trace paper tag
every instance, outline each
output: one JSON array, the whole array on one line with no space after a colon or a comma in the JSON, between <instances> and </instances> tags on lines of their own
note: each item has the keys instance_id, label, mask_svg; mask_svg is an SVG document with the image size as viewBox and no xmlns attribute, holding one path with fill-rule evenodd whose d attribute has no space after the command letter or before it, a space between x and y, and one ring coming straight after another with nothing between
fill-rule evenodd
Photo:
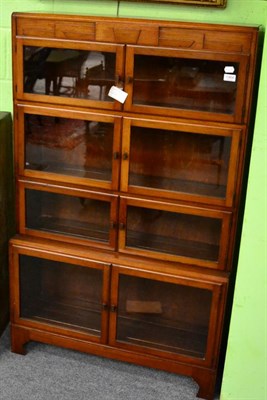
<instances>
[{"instance_id":1,"label":"paper tag","mask_svg":"<svg viewBox=\"0 0 267 400\"><path fill-rule=\"evenodd\" d=\"M124 103L128 95L128 93L127 93L121 89L115 86L112 86L109 91L108 96L120 102L120 103Z\"/></svg>"},{"instance_id":2,"label":"paper tag","mask_svg":"<svg viewBox=\"0 0 267 400\"><path fill-rule=\"evenodd\" d=\"M235 68L232 66L225 66L224 71L226 73L234 73L235 72Z\"/></svg>"},{"instance_id":3,"label":"paper tag","mask_svg":"<svg viewBox=\"0 0 267 400\"><path fill-rule=\"evenodd\" d=\"M234 74L227 74L225 73L223 77L223 80L226 81L232 82L236 82L236 75Z\"/></svg>"}]
</instances>

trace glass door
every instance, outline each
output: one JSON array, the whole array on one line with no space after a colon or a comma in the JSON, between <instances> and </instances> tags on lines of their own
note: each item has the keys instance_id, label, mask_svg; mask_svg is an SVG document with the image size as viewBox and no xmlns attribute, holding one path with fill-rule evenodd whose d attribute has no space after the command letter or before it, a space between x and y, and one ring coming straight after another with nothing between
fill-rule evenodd
<instances>
[{"instance_id":1,"label":"glass door","mask_svg":"<svg viewBox=\"0 0 267 400\"><path fill-rule=\"evenodd\" d=\"M109 109L121 109L120 103L114 101L108 94L110 87L118 83L123 77L123 61L124 45L119 45L87 42L85 43L79 42L33 39L17 39L17 61L16 65L20 66L15 72L17 75L17 98L25 100L47 102L60 104L79 105L87 107L93 107Z\"/></svg>"},{"instance_id":2,"label":"glass door","mask_svg":"<svg viewBox=\"0 0 267 400\"><path fill-rule=\"evenodd\" d=\"M106 114L102 115L95 112L73 111L69 109L63 110L59 108L25 106L18 106L18 126L16 138L19 164L19 174L26 176L64 182L71 182L75 184L83 184L101 188L118 189L119 169L120 134L121 118Z\"/></svg>"},{"instance_id":3,"label":"glass door","mask_svg":"<svg viewBox=\"0 0 267 400\"><path fill-rule=\"evenodd\" d=\"M208 365L212 362L212 352L220 335L220 328L217 316L221 313L223 305L223 295L220 301L220 295L225 293L226 286L222 282L218 283L210 282L206 277L205 281L150 273L142 271L134 271L130 269L113 266L112 287L118 289L112 291L111 300L110 335L111 344L121 348L130 349L138 352L152 354L172 359L186 360L190 358L193 363Z\"/></svg>"},{"instance_id":4,"label":"glass door","mask_svg":"<svg viewBox=\"0 0 267 400\"><path fill-rule=\"evenodd\" d=\"M127 253L136 254L165 260L182 262L217 269L226 269L226 257L228 248L231 213L209 209L178 205L170 203L157 202L152 200L146 200L121 197L120 204L119 243L119 251Z\"/></svg>"},{"instance_id":5,"label":"glass door","mask_svg":"<svg viewBox=\"0 0 267 400\"><path fill-rule=\"evenodd\" d=\"M62 334L66 333L70 336L77 337L85 335L95 342L106 342L106 335L108 315L107 311L109 272L109 264L87 261L78 258L49 253L45 253L34 249L29 250L21 249L13 252L12 275L14 280L18 280L17 285L20 289L14 293L16 308L14 315L14 323L18 322L22 325Z\"/></svg>"},{"instance_id":6,"label":"glass door","mask_svg":"<svg viewBox=\"0 0 267 400\"><path fill-rule=\"evenodd\" d=\"M117 204L118 200L116 195L106 194L51 185L46 185L30 182L24 182L20 181L18 185L19 187L19 233L47 238L51 238L71 243L78 243L115 250L117 242L116 228L117 214Z\"/></svg>"},{"instance_id":7,"label":"glass door","mask_svg":"<svg viewBox=\"0 0 267 400\"><path fill-rule=\"evenodd\" d=\"M242 122L242 110L246 85L246 69L249 60L247 56L228 54L217 54L213 52L201 52L190 50L183 50L158 48L147 48L135 46L127 46L126 82L125 91L129 94L125 104L127 109L135 112L154 113L166 115L233 122Z\"/></svg>"},{"instance_id":8,"label":"glass door","mask_svg":"<svg viewBox=\"0 0 267 400\"><path fill-rule=\"evenodd\" d=\"M121 186L122 191L132 193L201 202L221 205L232 206L236 185L236 174L239 158L239 148L242 130L238 129L230 129L211 125L191 124L181 122L170 122L159 120L152 120L125 118L123 124L122 153Z\"/></svg>"}]
</instances>

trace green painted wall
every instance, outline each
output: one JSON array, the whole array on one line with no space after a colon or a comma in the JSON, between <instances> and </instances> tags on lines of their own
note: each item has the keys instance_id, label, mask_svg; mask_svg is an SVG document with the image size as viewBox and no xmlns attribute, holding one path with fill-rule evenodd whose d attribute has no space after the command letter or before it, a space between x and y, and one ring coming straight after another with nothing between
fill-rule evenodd
<instances>
[{"instance_id":1,"label":"green painted wall","mask_svg":"<svg viewBox=\"0 0 267 400\"><path fill-rule=\"evenodd\" d=\"M267 329L266 309L267 305L266 270L267 250L267 180L266 176L267 168L266 154L267 150L267 46L266 44L263 58L257 109L246 203L235 293L226 358L221 395L221 400L267 400L267 349L266 345ZM15 11L33 11L101 15L163 19L170 19L205 22L243 24L261 24L263 30L267 23L267 0L228 0L227 9L175 5L144 3L110 0L0 0L0 111L12 111L12 86L10 34L10 21L11 13Z\"/></svg>"},{"instance_id":2,"label":"green painted wall","mask_svg":"<svg viewBox=\"0 0 267 400\"><path fill-rule=\"evenodd\" d=\"M267 348L266 344L267 338L267 268L267 143L267 42L266 40L262 64L262 68L259 91L256 121L251 159L241 244L238 265L238 271L235 289L234 302L227 351L221 396L221 400L267 400Z\"/></svg>"}]
</instances>

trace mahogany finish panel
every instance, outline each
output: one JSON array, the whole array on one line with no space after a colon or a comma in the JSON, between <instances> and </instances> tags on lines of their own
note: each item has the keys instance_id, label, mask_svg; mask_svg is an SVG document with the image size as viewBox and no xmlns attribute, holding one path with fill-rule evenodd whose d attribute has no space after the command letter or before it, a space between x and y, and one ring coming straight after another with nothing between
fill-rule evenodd
<instances>
[{"instance_id":1,"label":"mahogany finish panel","mask_svg":"<svg viewBox=\"0 0 267 400\"><path fill-rule=\"evenodd\" d=\"M18 166L18 175L38 179L44 179L84 185L98 188L118 190L119 181L119 161L120 143L121 117L113 115L100 113L93 110L88 111L81 109L77 110L69 109L62 110L61 108L40 105L37 107L19 104L17 109L18 127L15 136Z\"/></svg>"},{"instance_id":2,"label":"mahogany finish panel","mask_svg":"<svg viewBox=\"0 0 267 400\"><path fill-rule=\"evenodd\" d=\"M222 283L205 282L188 278L184 279L178 276L162 276L144 271L136 272L132 269L117 265L113 267L112 283L117 290L111 292L110 343L125 349L133 349L138 352L157 355L161 354L170 359L178 359L182 361L191 360L192 364L207 366L212 366L212 357L216 343L216 330L218 326L217 313L221 307L219 298L224 295L226 287Z\"/></svg>"},{"instance_id":3,"label":"mahogany finish panel","mask_svg":"<svg viewBox=\"0 0 267 400\"><path fill-rule=\"evenodd\" d=\"M72 243L73 242L104 248L115 250L117 245L117 237L115 229L117 218L117 212L118 196L104 193L70 188L51 184L45 186L37 182L29 181L18 181L18 196L20 204L19 213L19 233L48 238L52 238Z\"/></svg>"},{"instance_id":4,"label":"mahogany finish panel","mask_svg":"<svg viewBox=\"0 0 267 400\"><path fill-rule=\"evenodd\" d=\"M155 122L145 118L139 119L126 117L123 122L122 155L121 182L121 190L125 192L146 195L154 194L162 198L186 200L194 200L200 203L208 203L228 206L232 206L235 194L238 165L240 161L240 148L243 135L242 130L225 128L207 124L189 124L184 121L168 122L159 121Z\"/></svg>"},{"instance_id":5,"label":"mahogany finish panel","mask_svg":"<svg viewBox=\"0 0 267 400\"><path fill-rule=\"evenodd\" d=\"M226 269L228 241L230 231L231 213L217 210L183 206L175 204L150 200L145 200L121 196L120 204L119 243L119 251L153 257L159 259L184 262L192 265L196 265L218 269Z\"/></svg>"},{"instance_id":6,"label":"mahogany finish panel","mask_svg":"<svg viewBox=\"0 0 267 400\"><path fill-rule=\"evenodd\" d=\"M53 253L47 251L45 255L39 249L29 250L22 248L11 252L11 266L12 276L11 289L13 300L18 306L17 310L12 314L13 319L24 326L35 327L42 326L42 329L52 332L65 334L72 331L74 336L81 337L90 337L90 340L105 343L107 339L107 309L105 305L108 301L109 294L108 290L109 282L110 264L82 258Z\"/></svg>"},{"instance_id":7,"label":"mahogany finish panel","mask_svg":"<svg viewBox=\"0 0 267 400\"><path fill-rule=\"evenodd\" d=\"M243 108L244 94L246 90L247 80L246 70L250 58L246 55L234 54L186 50L168 48L132 46L127 45L127 57L125 85L125 91L129 93L124 107L130 111L180 117L185 117L230 122L243 122Z\"/></svg>"},{"instance_id":8,"label":"mahogany finish panel","mask_svg":"<svg viewBox=\"0 0 267 400\"><path fill-rule=\"evenodd\" d=\"M12 351L25 354L24 346L30 339L190 376L199 384L198 397L213 400L229 281L231 276L242 185L256 62L258 28L185 22L86 16L15 13L12 18L13 45L14 115L17 233L10 243L11 337Z\"/></svg>"},{"instance_id":9,"label":"mahogany finish panel","mask_svg":"<svg viewBox=\"0 0 267 400\"><path fill-rule=\"evenodd\" d=\"M63 104L75 106L79 105L87 107L95 107L114 110L121 109L120 103L116 102L107 95L111 86L117 84L123 76L124 46L119 44L74 41L66 40L47 40L35 38L18 38L16 50L17 63L23 67L14 70L17 75L17 84L16 89L18 98L23 100L36 101L47 103Z\"/></svg>"}]
</instances>

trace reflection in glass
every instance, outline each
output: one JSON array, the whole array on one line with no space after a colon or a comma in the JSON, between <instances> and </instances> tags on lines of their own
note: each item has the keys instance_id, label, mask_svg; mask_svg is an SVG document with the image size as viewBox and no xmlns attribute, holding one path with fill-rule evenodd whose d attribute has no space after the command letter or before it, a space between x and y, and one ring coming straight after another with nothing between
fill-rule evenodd
<instances>
[{"instance_id":1,"label":"reflection in glass","mask_svg":"<svg viewBox=\"0 0 267 400\"><path fill-rule=\"evenodd\" d=\"M102 280L103 280L102 271L61 262L57 262L24 255L20 255L20 316L23 318L29 318L40 322L52 324L60 327L74 329L81 331L85 331L95 336L100 336L101 332L101 314Z\"/></svg>"},{"instance_id":2,"label":"reflection in glass","mask_svg":"<svg viewBox=\"0 0 267 400\"><path fill-rule=\"evenodd\" d=\"M212 197L225 198L231 146L231 137L189 133L159 129L153 129L133 126L131 129L131 135L129 173L129 185L145 187Z\"/></svg>"},{"instance_id":3,"label":"reflection in glass","mask_svg":"<svg viewBox=\"0 0 267 400\"><path fill-rule=\"evenodd\" d=\"M112 167L113 135L113 123L108 123L91 121L47 116L39 115L25 114L25 168L29 169L74 176L84 178L111 181Z\"/></svg>"},{"instance_id":4,"label":"reflection in glass","mask_svg":"<svg viewBox=\"0 0 267 400\"><path fill-rule=\"evenodd\" d=\"M93 100L112 101L107 95L110 88L114 83L115 79L115 62L116 56L112 53L69 49L34 47L36 46L24 46L24 92L45 95L50 95L64 97L80 98Z\"/></svg>"},{"instance_id":5,"label":"reflection in glass","mask_svg":"<svg viewBox=\"0 0 267 400\"><path fill-rule=\"evenodd\" d=\"M218 261L222 222L220 219L194 215L178 213L162 210L151 209L139 207L127 206L126 247L128 247L186 257L197 259L213 261Z\"/></svg>"},{"instance_id":6,"label":"reflection in glass","mask_svg":"<svg viewBox=\"0 0 267 400\"><path fill-rule=\"evenodd\" d=\"M227 114L233 114L235 106L236 98L238 67L238 63L231 63L234 72L232 80L228 81L225 77L225 67L229 65L226 62L210 60L189 59L153 56L135 55L134 62L134 70L133 103L152 106L176 108Z\"/></svg>"},{"instance_id":7,"label":"reflection in glass","mask_svg":"<svg viewBox=\"0 0 267 400\"><path fill-rule=\"evenodd\" d=\"M201 358L205 357L211 306L212 294L209 290L175 284L174 283L162 282L144 278L120 275L119 286L119 294L117 324L117 340L126 343L134 345L141 346L143 351L147 348L149 348Z\"/></svg>"},{"instance_id":8,"label":"reflection in glass","mask_svg":"<svg viewBox=\"0 0 267 400\"><path fill-rule=\"evenodd\" d=\"M95 241L109 243L110 202L92 199L35 190L26 189L26 228L46 232L51 232L57 234L79 237Z\"/></svg>"}]
</instances>

